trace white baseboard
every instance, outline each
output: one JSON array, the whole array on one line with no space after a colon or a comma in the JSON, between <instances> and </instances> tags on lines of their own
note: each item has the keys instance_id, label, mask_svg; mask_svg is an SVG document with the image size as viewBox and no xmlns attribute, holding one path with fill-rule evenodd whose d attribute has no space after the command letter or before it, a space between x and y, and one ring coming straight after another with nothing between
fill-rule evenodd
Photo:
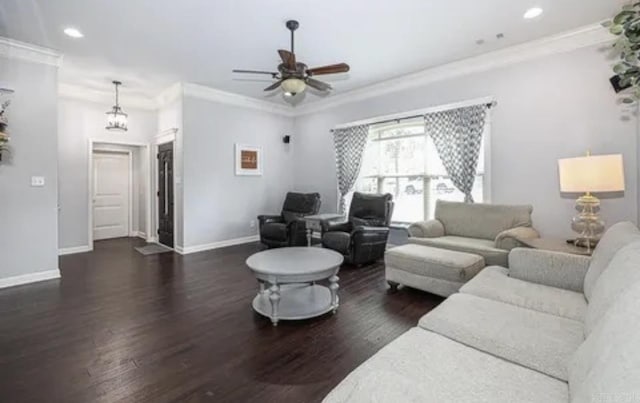
<instances>
[{"instance_id":1,"label":"white baseboard","mask_svg":"<svg viewBox=\"0 0 640 403\"><path fill-rule=\"evenodd\" d=\"M206 244L191 246L183 247L177 246L174 248L176 252L182 255L216 249L231 246L254 242L259 241L259 235L254 235L245 237L232 239Z\"/></svg>"},{"instance_id":2,"label":"white baseboard","mask_svg":"<svg viewBox=\"0 0 640 403\"><path fill-rule=\"evenodd\" d=\"M151 237L146 238L146 241L149 243L157 243L158 241L158 237L153 236L149 236Z\"/></svg>"},{"instance_id":3,"label":"white baseboard","mask_svg":"<svg viewBox=\"0 0 640 403\"><path fill-rule=\"evenodd\" d=\"M0 289L10 287L32 283L42 281L60 278L61 276L59 269L53 269L55 270L50 270L32 273L0 279Z\"/></svg>"},{"instance_id":4,"label":"white baseboard","mask_svg":"<svg viewBox=\"0 0 640 403\"><path fill-rule=\"evenodd\" d=\"M133 235L131 236L141 238L146 240L147 238L146 233L142 231L133 231Z\"/></svg>"},{"instance_id":5,"label":"white baseboard","mask_svg":"<svg viewBox=\"0 0 640 403\"><path fill-rule=\"evenodd\" d=\"M72 254L89 252L93 250L92 249L89 245L86 245L82 246L62 248L61 247L58 251L59 256Z\"/></svg>"}]
</instances>

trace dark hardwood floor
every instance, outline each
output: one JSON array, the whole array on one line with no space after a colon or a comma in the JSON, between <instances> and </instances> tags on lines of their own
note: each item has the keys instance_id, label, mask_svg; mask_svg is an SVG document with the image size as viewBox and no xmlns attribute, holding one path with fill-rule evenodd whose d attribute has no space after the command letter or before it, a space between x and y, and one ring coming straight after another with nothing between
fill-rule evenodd
<instances>
[{"instance_id":1,"label":"dark hardwood floor","mask_svg":"<svg viewBox=\"0 0 640 403\"><path fill-rule=\"evenodd\" d=\"M95 252L61 257L62 279L0 290L0 401L7 402L311 402L319 401L352 370L385 345L415 324L420 317L441 302L441 298L409 289L387 294L383 264L360 268L343 267L339 275L341 305L336 315L329 314L313 320L281 323L277 327L251 310L250 303L257 290L257 283L244 264L246 257L262 248L256 243L185 256L169 253L144 257L132 248L144 242L135 238L96 242Z\"/></svg>"}]
</instances>

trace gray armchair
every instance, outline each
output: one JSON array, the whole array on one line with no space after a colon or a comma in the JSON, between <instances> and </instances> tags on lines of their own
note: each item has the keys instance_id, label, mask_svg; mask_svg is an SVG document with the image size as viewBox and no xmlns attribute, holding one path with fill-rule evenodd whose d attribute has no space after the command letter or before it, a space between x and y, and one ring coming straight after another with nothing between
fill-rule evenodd
<instances>
[{"instance_id":1,"label":"gray armchair","mask_svg":"<svg viewBox=\"0 0 640 403\"><path fill-rule=\"evenodd\" d=\"M539 237L538 233L532 226L531 214L533 207L528 205L510 205L476 204L443 201L438 200L436 205L435 219L423 222L415 223L409 227L409 243L420 244L440 248L477 254L483 256L487 265L496 265L508 267L508 255L510 250L523 245L518 239L535 238Z\"/></svg>"},{"instance_id":2,"label":"gray armchair","mask_svg":"<svg viewBox=\"0 0 640 403\"><path fill-rule=\"evenodd\" d=\"M261 242L269 247L302 246L307 246L306 230L306 226L302 218L307 215L317 214L320 207L320 195L316 193L305 194L288 192L280 215L262 215L258 216Z\"/></svg>"}]
</instances>

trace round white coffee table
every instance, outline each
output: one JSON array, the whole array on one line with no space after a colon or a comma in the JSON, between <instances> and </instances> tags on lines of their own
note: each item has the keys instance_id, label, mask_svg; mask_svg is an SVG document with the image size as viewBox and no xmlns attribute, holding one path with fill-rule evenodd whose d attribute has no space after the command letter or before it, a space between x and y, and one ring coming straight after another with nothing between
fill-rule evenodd
<instances>
[{"instance_id":1,"label":"round white coffee table","mask_svg":"<svg viewBox=\"0 0 640 403\"><path fill-rule=\"evenodd\" d=\"M339 300L337 293L339 287L337 274L343 261L343 256L335 251L313 247L288 247L263 251L250 256L246 261L247 266L252 270L260 285L260 289L252 304L254 310L263 315L270 318L275 327L280 320L300 320L319 316L331 311L336 312ZM316 281L329 280L329 287L315 283Z\"/></svg>"}]
</instances>

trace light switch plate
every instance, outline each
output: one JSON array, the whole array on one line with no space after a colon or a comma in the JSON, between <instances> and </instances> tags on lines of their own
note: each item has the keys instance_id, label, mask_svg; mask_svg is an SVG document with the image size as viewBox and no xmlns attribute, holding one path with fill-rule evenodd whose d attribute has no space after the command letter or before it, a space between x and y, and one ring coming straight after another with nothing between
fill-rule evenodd
<instances>
[{"instance_id":1,"label":"light switch plate","mask_svg":"<svg viewBox=\"0 0 640 403\"><path fill-rule=\"evenodd\" d=\"M31 187L44 187L45 185L45 178L41 176L32 176L31 179Z\"/></svg>"}]
</instances>

